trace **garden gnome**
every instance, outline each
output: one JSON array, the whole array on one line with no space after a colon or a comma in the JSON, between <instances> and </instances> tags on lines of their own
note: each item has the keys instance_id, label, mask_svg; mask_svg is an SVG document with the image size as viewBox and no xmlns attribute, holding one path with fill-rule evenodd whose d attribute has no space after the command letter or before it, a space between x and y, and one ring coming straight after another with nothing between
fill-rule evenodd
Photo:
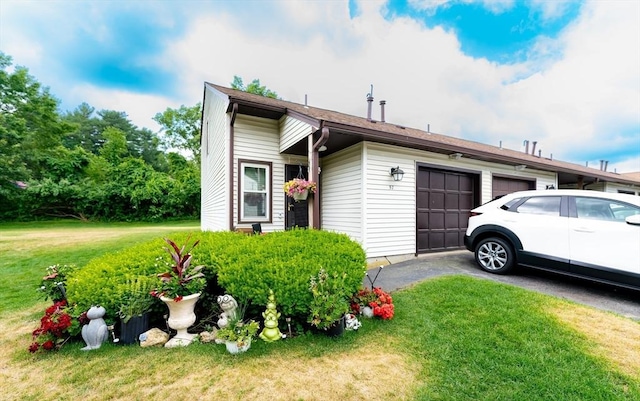
<instances>
[{"instance_id":1,"label":"garden gnome","mask_svg":"<svg viewBox=\"0 0 640 401\"><path fill-rule=\"evenodd\" d=\"M268 301L266 309L262 314L264 321L264 328L259 335L261 339L267 342L271 342L276 341L282 338L282 334L278 327L278 318L280 317L280 313L277 312L275 298L274 294L271 289L268 297Z\"/></svg>"},{"instance_id":2,"label":"garden gnome","mask_svg":"<svg viewBox=\"0 0 640 401\"><path fill-rule=\"evenodd\" d=\"M226 294L225 295L217 297L217 302L222 310L223 312L220 314L218 322L217 321L219 327L222 328L227 327L229 319L234 319L238 305L237 301L230 295Z\"/></svg>"},{"instance_id":3,"label":"garden gnome","mask_svg":"<svg viewBox=\"0 0 640 401\"><path fill-rule=\"evenodd\" d=\"M92 306L87 313L87 317L91 321L82 328L82 337L87 346L81 349L83 351L97 349L108 339L108 328L103 318L106 312L105 308L100 306Z\"/></svg>"}]
</instances>

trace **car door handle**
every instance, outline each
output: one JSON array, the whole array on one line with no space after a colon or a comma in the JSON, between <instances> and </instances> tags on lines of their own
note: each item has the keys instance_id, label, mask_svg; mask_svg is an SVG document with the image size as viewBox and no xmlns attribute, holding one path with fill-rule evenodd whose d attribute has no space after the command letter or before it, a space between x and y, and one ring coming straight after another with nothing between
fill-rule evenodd
<instances>
[{"instance_id":1,"label":"car door handle","mask_svg":"<svg viewBox=\"0 0 640 401\"><path fill-rule=\"evenodd\" d=\"M575 228L574 231L588 233L593 233L594 231L593 229L583 228L585 227L581 227L579 228Z\"/></svg>"}]
</instances>

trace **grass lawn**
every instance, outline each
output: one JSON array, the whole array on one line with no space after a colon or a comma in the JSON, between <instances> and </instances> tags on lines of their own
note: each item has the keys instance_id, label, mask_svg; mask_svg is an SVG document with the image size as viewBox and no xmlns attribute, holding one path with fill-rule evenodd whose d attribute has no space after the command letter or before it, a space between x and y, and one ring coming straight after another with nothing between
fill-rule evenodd
<instances>
[{"instance_id":1,"label":"grass lawn","mask_svg":"<svg viewBox=\"0 0 640 401\"><path fill-rule=\"evenodd\" d=\"M209 399L232 400L604 400L640 400L640 323L631 320L522 289L463 276L450 276L427 280L408 289L393 293L396 315L392 321L364 320L362 328L336 339L310 334L269 344L256 340L246 354L231 356L222 345L194 344L186 348L170 349L105 344L100 350L81 352L82 343L69 343L58 353L30 355L26 350L47 302L38 299L35 289L46 267L54 263L82 265L95 256L179 230L199 230L198 222L159 224L93 224L70 222L0 225L0 363L0 400L141 400L158 399L189 400Z\"/></svg>"}]
</instances>

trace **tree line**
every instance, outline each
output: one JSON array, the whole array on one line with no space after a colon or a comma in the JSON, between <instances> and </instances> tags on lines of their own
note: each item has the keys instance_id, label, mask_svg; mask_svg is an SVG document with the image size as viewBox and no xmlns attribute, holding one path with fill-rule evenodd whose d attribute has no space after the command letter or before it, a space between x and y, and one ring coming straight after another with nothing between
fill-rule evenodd
<instances>
[{"instance_id":1,"label":"tree line","mask_svg":"<svg viewBox=\"0 0 640 401\"><path fill-rule=\"evenodd\" d=\"M62 112L58 111L59 101L22 66L12 67L12 58L0 52L0 221L41 219L56 217L70 217L86 220L125 221L200 218L200 186L199 141L201 106L169 108L153 117L163 128L160 133L135 126L123 111L97 110L84 102L72 111Z\"/></svg>"},{"instance_id":2,"label":"tree line","mask_svg":"<svg viewBox=\"0 0 640 401\"><path fill-rule=\"evenodd\" d=\"M156 114L153 119L162 127L159 133L135 126L123 111L97 110L84 102L71 111L60 112L58 100L22 66L13 66L11 57L0 51L0 221L15 221L54 218L74 218L84 220L125 221L149 221L200 218L200 144L201 104L174 109L170 108ZM263 86L257 78L246 86L240 77L234 76L231 88L278 99L277 93Z\"/></svg>"}]
</instances>

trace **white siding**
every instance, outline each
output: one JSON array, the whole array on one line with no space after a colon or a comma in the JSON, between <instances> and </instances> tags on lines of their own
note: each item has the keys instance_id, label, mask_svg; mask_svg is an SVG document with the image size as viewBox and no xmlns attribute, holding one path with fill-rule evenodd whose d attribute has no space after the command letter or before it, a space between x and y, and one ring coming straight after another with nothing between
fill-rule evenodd
<instances>
[{"instance_id":1,"label":"white siding","mask_svg":"<svg viewBox=\"0 0 640 401\"><path fill-rule=\"evenodd\" d=\"M321 176L321 214L322 228L326 230L335 231L347 234L352 239L362 244L363 215L362 210L363 197L362 184L363 175L362 170L362 145L355 145L349 148L322 159L321 165L322 169Z\"/></svg>"},{"instance_id":2,"label":"white siding","mask_svg":"<svg viewBox=\"0 0 640 401\"><path fill-rule=\"evenodd\" d=\"M556 175L553 173L529 169L517 172L513 167L464 158L457 160L451 159L446 155L404 148L365 142L363 146L363 216L362 223L363 237L361 241L367 252L367 258L375 257L408 254L413 254L416 250L416 208L415 204L416 178L416 163L425 163L443 168L457 168L479 173L481 178L481 203L490 200L492 195L492 174L498 174L505 176L535 178L538 190L552 184L557 187ZM402 181L396 183L390 175L390 168L400 166L405 173Z\"/></svg>"},{"instance_id":3,"label":"white siding","mask_svg":"<svg viewBox=\"0 0 640 401\"><path fill-rule=\"evenodd\" d=\"M612 193L617 193L620 191L624 191L625 193L629 193L634 192L632 193L636 195L640 195L640 186L638 186L627 184L622 184L607 182L598 183L592 184L587 186L585 189L602 191Z\"/></svg>"},{"instance_id":4,"label":"white siding","mask_svg":"<svg viewBox=\"0 0 640 401\"><path fill-rule=\"evenodd\" d=\"M285 115L280 122L280 129L281 133L280 142L280 152L283 152L300 141L307 138L312 132L312 127L308 124L294 118Z\"/></svg>"},{"instance_id":5,"label":"white siding","mask_svg":"<svg viewBox=\"0 0 640 401\"><path fill-rule=\"evenodd\" d=\"M228 99L218 92L206 87L202 133L201 166L201 229L215 231L229 229L229 207L228 202L229 186L228 182L229 138L229 117L226 112L228 105Z\"/></svg>"},{"instance_id":6,"label":"white siding","mask_svg":"<svg viewBox=\"0 0 640 401\"><path fill-rule=\"evenodd\" d=\"M415 191L415 163L410 156L397 153L400 148L391 148L370 143L365 143L363 169L366 173L364 181L365 185L364 191L364 245L368 257L374 257L403 254L415 253L416 220ZM405 173L402 181L395 182L390 174L391 167L400 167Z\"/></svg>"},{"instance_id":7,"label":"white siding","mask_svg":"<svg viewBox=\"0 0 640 401\"><path fill-rule=\"evenodd\" d=\"M261 223L263 232L267 232L275 230L283 230L285 222L284 214L285 202L285 196L283 191L284 177L284 165L288 163L293 164L301 163L306 164L306 158L299 158L280 154L279 150L280 136L278 121L274 120L243 115L238 115L235 122L234 137L234 153L233 172L234 182L233 186L234 200L233 210L234 220L234 226L238 226L238 160L249 160L261 162L272 162L272 168L271 174L272 180L271 195L272 199L271 208L271 215L272 223ZM240 225L250 227L250 224Z\"/></svg>"}]
</instances>

